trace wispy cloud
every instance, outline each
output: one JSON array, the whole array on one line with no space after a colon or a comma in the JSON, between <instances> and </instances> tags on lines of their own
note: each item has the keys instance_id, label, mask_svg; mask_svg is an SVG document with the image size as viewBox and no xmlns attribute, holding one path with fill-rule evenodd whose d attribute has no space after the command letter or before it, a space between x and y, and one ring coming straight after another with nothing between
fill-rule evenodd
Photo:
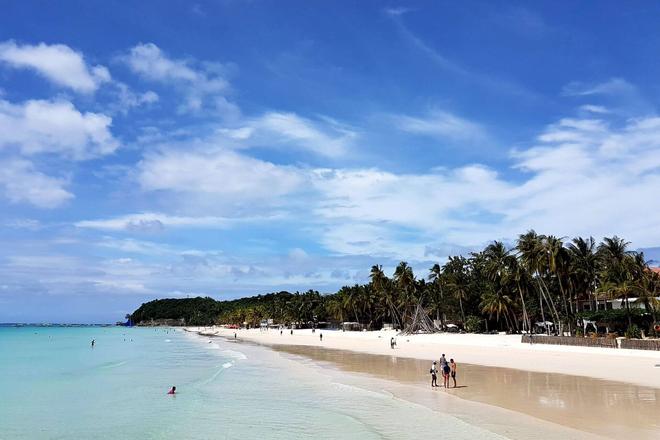
<instances>
[{"instance_id":1,"label":"wispy cloud","mask_svg":"<svg viewBox=\"0 0 660 440\"><path fill-rule=\"evenodd\" d=\"M562 94L566 96L578 96L601 95L612 95L637 93L637 89L634 85L622 78L612 78L604 82L594 83L572 82L563 87Z\"/></svg>"},{"instance_id":2,"label":"wispy cloud","mask_svg":"<svg viewBox=\"0 0 660 440\"><path fill-rule=\"evenodd\" d=\"M153 43L137 44L128 53L120 58L135 73L146 79L179 88L185 93L185 101L178 109L183 112L200 110L205 106L209 106L224 113L231 114L237 114L239 109L224 96L229 90L229 82L225 77L226 67L218 63L200 63L191 59L177 59L169 56Z\"/></svg>"},{"instance_id":3,"label":"wispy cloud","mask_svg":"<svg viewBox=\"0 0 660 440\"><path fill-rule=\"evenodd\" d=\"M488 136L484 127L479 124L446 111L435 110L423 116L397 115L390 116L397 128L408 133L428 136L444 140L472 141L485 140Z\"/></svg>"},{"instance_id":4,"label":"wispy cloud","mask_svg":"<svg viewBox=\"0 0 660 440\"><path fill-rule=\"evenodd\" d=\"M464 79L476 85L484 88L496 93L502 93L519 97L531 100L537 100L540 96L533 91L515 82L489 74L484 74L465 67L445 56L438 50L432 47L408 28L400 15L390 15L402 37L411 45L422 53L437 66L448 73Z\"/></svg>"},{"instance_id":5,"label":"wispy cloud","mask_svg":"<svg viewBox=\"0 0 660 440\"><path fill-rule=\"evenodd\" d=\"M348 127L328 118L317 120L302 117L294 113L272 111L258 117L245 119L235 128L222 128L217 131L235 141L236 145L290 149L294 148L300 151L308 151L318 155L333 158L345 155L357 137L357 133Z\"/></svg>"},{"instance_id":6,"label":"wispy cloud","mask_svg":"<svg viewBox=\"0 0 660 440\"><path fill-rule=\"evenodd\" d=\"M202 217L196 217L174 216L162 213L144 212L145 213L130 214L107 219L85 220L74 223L76 227L112 231L143 232L157 232L167 228L187 227L216 228L223 228L228 226L229 220L225 218L208 216Z\"/></svg>"},{"instance_id":7,"label":"wispy cloud","mask_svg":"<svg viewBox=\"0 0 660 440\"><path fill-rule=\"evenodd\" d=\"M387 14L391 16L400 16L405 14L411 12L415 11L417 9L407 7L403 7L399 6L401 7L393 7L385 8L384 11Z\"/></svg>"}]
</instances>

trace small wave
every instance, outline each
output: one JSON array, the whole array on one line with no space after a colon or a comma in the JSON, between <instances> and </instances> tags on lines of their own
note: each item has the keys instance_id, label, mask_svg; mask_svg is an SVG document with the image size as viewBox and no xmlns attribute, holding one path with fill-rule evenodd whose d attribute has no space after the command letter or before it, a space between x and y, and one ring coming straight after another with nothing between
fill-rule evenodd
<instances>
[{"instance_id":1,"label":"small wave","mask_svg":"<svg viewBox=\"0 0 660 440\"><path fill-rule=\"evenodd\" d=\"M331 386L336 389L340 390L343 392L348 392L360 394L378 398L383 399L390 399L394 396L392 394L383 390L379 391L374 391L356 386L342 383L338 382L331 382Z\"/></svg>"},{"instance_id":2,"label":"small wave","mask_svg":"<svg viewBox=\"0 0 660 440\"><path fill-rule=\"evenodd\" d=\"M221 368L220 368L207 380L203 382L203 384L207 384L213 381L225 370L232 367L234 363L230 362L225 362L227 363L222 364Z\"/></svg>"},{"instance_id":3,"label":"small wave","mask_svg":"<svg viewBox=\"0 0 660 440\"><path fill-rule=\"evenodd\" d=\"M166 341L167 343L171 342L171 339L165 339L165 343Z\"/></svg>"},{"instance_id":4,"label":"small wave","mask_svg":"<svg viewBox=\"0 0 660 440\"><path fill-rule=\"evenodd\" d=\"M241 360L245 360L248 358L247 357L244 353L232 350L222 350L221 354L234 359Z\"/></svg>"},{"instance_id":5,"label":"small wave","mask_svg":"<svg viewBox=\"0 0 660 440\"><path fill-rule=\"evenodd\" d=\"M121 366L127 363L129 361L120 361L122 362L108 363L100 366L100 368L105 369L116 368Z\"/></svg>"}]
</instances>

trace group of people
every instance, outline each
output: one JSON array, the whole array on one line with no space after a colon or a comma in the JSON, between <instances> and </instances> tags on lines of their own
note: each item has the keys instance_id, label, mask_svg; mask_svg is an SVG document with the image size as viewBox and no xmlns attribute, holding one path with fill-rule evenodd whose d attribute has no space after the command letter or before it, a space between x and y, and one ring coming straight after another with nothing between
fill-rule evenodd
<instances>
[{"instance_id":1,"label":"group of people","mask_svg":"<svg viewBox=\"0 0 660 440\"><path fill-rule=\"evenodd\" d=\"M456 379L456 375L457 367L455 362L453 358L448 361L443 353L439 361L440 362L433 361L430 371L431 377L431 387L441 387L437 383L437 377L438 373L442 374L443 380L443 384L444 388L449 388L450 377L453 381L453 387L456 388L457 386Z\"/></svg>"}]
</instances>

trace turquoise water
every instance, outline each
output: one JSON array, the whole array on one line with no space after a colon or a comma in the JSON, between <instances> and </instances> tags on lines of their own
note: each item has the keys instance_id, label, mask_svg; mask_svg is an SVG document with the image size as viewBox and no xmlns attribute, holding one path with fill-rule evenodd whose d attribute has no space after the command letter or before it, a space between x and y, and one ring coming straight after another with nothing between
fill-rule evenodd
<instances>
[{"instance_id":1,"label":"turquoise water","mask_svg":"<svg viewBox=\"0 0 660 440\"><path fill-rule=\"evenodd\" d=\"M396 439L435 436L440 432L453 438L499 438L493 434L450 417L388 395L344 384L266 348L235 343L217 338L211 340L177 330L146 328L23 328L0 328L0 439L248 439L253 438L286 439L327 438ZM171 385L177 386L177 396L165 395ZM91 339L96 339L96 347L90 348Z\"/></svg>"}]
</instances>

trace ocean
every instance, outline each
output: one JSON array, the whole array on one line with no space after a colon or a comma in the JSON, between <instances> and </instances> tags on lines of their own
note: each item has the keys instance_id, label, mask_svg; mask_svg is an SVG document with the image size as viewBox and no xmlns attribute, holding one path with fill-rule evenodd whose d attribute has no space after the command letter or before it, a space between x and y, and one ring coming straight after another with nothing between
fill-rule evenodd
<instances>
[{"instance_id":1,"label":"ocean","mask_svg":"<svg viewBox=\"0 0 660 440\"><path fill-rule=\"evenodd\" d=\"M0 332L0 439L346 439L411 439L444 437L455 439L495 439L503 437L454 417L405 400L383 391L359 387L359 380L345 381L268 348L214 338L206 338L177 329L102 327L4 327ZM177 386L177 396L166 395L171 386ZM96 342L94 349L89 345L93 338Z\"/></svg>"}]
</instances>

